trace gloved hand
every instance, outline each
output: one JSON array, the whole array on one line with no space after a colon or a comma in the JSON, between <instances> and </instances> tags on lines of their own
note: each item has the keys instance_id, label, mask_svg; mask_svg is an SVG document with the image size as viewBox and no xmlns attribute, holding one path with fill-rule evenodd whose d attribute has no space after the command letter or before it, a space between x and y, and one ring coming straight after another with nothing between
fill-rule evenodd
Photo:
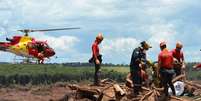
<instances>
[{"instance_id":1,"label":"gloved hand","mask_svg":"<svg viewBox=\"0 0 201 101\"><path fill-rule=\"evenodd\" d=\"M140 63L141 61L139 58L135 60L136 63Z\"/></svg>"}]
</instances>

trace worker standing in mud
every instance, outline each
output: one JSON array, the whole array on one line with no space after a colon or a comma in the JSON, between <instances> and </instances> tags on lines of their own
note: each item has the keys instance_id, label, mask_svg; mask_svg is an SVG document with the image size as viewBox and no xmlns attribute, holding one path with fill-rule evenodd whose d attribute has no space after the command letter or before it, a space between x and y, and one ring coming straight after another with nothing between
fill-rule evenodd
<instances>
[{"instance_id":1,"label":"worker standing in mud","mask_svg":"<svg viewBox=\"0 0 201 101\"><path fill-rule=\"evenodd\" d=\"M160 45L161 52L159 53L158 57L158 61L159 71L161 79L162 85L164 88L164 92L166 97L168 97L169 96L168 91L168 89L169 85L173 93L173 95L175 95L175 91L172 81L174 73L173 66L173 59L172 52L168 50L165 42L161 42ZM157 75L159 75L158 73Z\"/></svg>"},{"instance_id":2,"label":"worker standing in mud","mask_svg":"<svg viewBox=\"0 0 201 101\"><path fill-rule=\"evenodd\" d=\"M132 79L133 85L134 95L136 95L134 96L139 95L140 89L141 91L142 82L141 71L141 67L142 63L146 63L147 62L146 55L146 51L150 48L152 47L144 41L143 40L140 44L140 46L134 49L132 55L130 63L130 71Z\"/></svg>"},{"instance_id":3,"label":"worker standing in mud","mask_svg":"<svg viewBox=\"0 0 201 101\"><path fill-rule=\"evenodd\" d=\"M92 45L92 57L89 61L90 63L94 63L95 64L95 68L94 81L94 85L99 86L100 84L100 77L101 71L100 71L102 60L102 55L100 53L99 46L98 45L102 42L103 38L103 37L102 33L99 33L96 38L93 44Z\"/></svg>"},{"instance_id":4,"label":"worker standing in mud","mask_svg":"<svg viewBox=\"0 0 201 101\"><path fill-rule=\"evenodd\" d=\"M174 58L175 63L174 64L174 68L176 75L177 76L181 75L183 71L183 73L185 73L184 70L185 69L184 56L182 50L181 50L183 46L181 42L177 42L176 44L176 48L172 50L172 54Z\"/></svg>"}]
</instances>

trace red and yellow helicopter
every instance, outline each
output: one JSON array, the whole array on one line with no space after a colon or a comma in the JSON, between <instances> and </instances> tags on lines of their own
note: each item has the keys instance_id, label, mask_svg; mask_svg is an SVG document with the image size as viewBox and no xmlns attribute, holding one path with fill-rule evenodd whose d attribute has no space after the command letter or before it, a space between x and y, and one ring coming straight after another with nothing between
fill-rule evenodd
<instances>
[{"instance_id":1,"label":"red and yellow helicopter","mask_svg":"<svg viewBox=\"0 0 201 101\"><path fill-rule=\"evenodd\" d=\"M31 32L40 32L49 31L64 30L79 29L81 28L61 28L57 29L51 29L33 30L31 29L17 30L26 34L23 36L14 36L10 39L11 38L7 38L5 39L9 42L0 42L0 51L3 51L12 53L18 56L20 56L28 58L35 58L37 59L39 64L43 64L45 58L47 58L51 57L55 55L55 53L54 49L49 46L47 42L48 41L39 41L34 38L29 36L28 34Z\"/></svg>"}]
</instances>

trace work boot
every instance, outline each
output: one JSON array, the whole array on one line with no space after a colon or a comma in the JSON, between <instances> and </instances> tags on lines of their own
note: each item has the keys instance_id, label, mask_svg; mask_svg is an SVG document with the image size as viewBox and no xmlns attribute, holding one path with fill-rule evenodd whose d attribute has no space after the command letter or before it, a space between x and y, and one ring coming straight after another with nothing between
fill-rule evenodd
<instances>
[{"instance_id":1,"label":"work boot","mask_svg":"<svg viewBox=\"0 0 201 101\"><path fill-rule=\"evenodd\" d=\"M135 96L139 95L139 89L138 88L134 88L133 93L134 97Z\"/></svg>"}]
</instances>

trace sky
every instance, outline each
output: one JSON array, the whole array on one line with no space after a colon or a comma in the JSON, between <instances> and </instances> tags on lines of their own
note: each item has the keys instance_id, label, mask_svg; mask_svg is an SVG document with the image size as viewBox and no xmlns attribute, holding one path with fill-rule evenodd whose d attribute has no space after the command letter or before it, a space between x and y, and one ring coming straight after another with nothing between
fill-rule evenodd
<instances>
[{"instance_id":1,"label":"sky","mask_svg":"<svg viewBox=\"0 0 201 101\"><path fill-rule=\"evenodd\" d=\"M96 35L100 32L104 34L104 39L100 46L100 50L103 57L103 63L126 64L130 62L131 55L134 48L138 47L140 42L145 40L153 47L147 53L147 58L153 61L157 60L158 53L160 52L159 45L160 41L166 41L168 49L171 50L175 47L176 42L180 41L184 45L183 49L186 62L197 62L201 61L201 40L200 42L201 34L201 12L200 14L201 5L200 0L125 0L53 0L0 0L0 41L5 42L5 37L11 37L15 35L23 35L23 33L17 32L17 30L30 28L33 29L59 28L68 27L80 27L81 29L63 31L47 32L40 32L30 33L30 36L35 38L38 40L47 40L48 44L56 51L56 55L46 62L54 63L73 62L87 62L91 55L91 46L95 39ZM14 61L15 54L0 52L0 62L10 62Z\"/></svg>"}]
</instances>

